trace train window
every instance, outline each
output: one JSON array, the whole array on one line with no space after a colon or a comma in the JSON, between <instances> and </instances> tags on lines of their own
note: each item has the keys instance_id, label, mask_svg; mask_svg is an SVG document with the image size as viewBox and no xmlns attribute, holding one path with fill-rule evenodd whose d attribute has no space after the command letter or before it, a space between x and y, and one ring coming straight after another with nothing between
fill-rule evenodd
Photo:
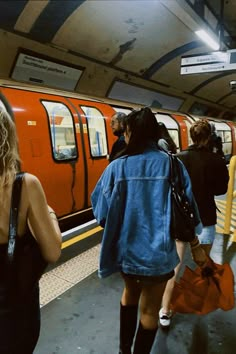
<instances>
[{"instance_id":1,"label":"train window","mask_svg":"<svg viewBox=\"0 0 236 354\"><path fill-rule=\"evenodd\" d=\"M172 129L168 129L168 131L171 137L175 143L177 148L177 152L181 151L180 150L179 141L179 135L177 130Z\"/></svg>"},{"instance_id":2,"label":"train window","mask_svg":"<svg viewBox=\"0 0 236 354\"><path fill-rule=\"evenodd\" d=\"M127 116L130 112L131 114L132 109L119 107L115 106L112 106L115 111L117 112L121 112L126 114Z\"/></svg>"},{"instance_id":3,"label":"train window","mask_svg":"<svg viewBox=\"0 0 236 354\"><path fill-rule=\"evenodd\" d=\"M217 122L213 121L214 124L216 129L216 134L221 137L223 150L225 156L227 161L228 161L232 153L232 136L230 127L225 123L223 122Z\"/></svg>"},{"instance_id":4,"label":"train window","mask_svg":"<svg viewBox=\"0 0 236 354\"><path fill-rule=\"evenodd\" d=\"M223 143L224 141L224 132L219 130L218 129L216 133L218 137L219 136L221 139Z\"/></svg>"},{"instance_id":5,"label":"train window","mask_svg":"<svg viewBox=\"0 0 236 354\"><path fill-rule=\"evenodd\" d=\"M94 107L84 106L80 106L83 111L87 120L88 132L89 141L90 145L91 156L94 157L106 157L108 153L107 144L106 134L105 123L104 117L98 109Z\"/></svg>"},{"instance_id":6,"label":"train window","mask_svg":"<svg viewBox=\"0 0 236 354\"><path fill-rule=\"evenodd\" d=\"M232 140L231 131L225 131L227 130L223 131L222 130L223 135L222 142L223 151L226 158L228 160L229 157L232 153ZM217 130L217 135L219 135L218 132Z\"/></svg>"},{"instance_id":7,"label":"train window","mask_svg":"<svg viewBox=\"0 0 236 354\"><path fill-rule=\"evenodd\" d=\"M52 145L53 156L55 160L62 161L74 159L78 158L77 148L75 135L75 131L73 122L73 118L67 106L59 102L43 101L42 102L47 112L49 120Z\"/></svg>"},{"instance_id":8,"label":"train window","mask_svg":"<svg viewBox=\"0 0 236 354\"><path fill-rule=\"evenodd\" d=\"M174 119L168 115L167 114L155 113L156 118L158 122L163 122L168 130L169 133L171 137L174 141L176 145L177 149L177 151L180 151L180 145L179 138L178 125Z\"/></svg>"},{"instance_id":9,"label":"train window","mask_svg":"<svg viewBox=\"0 0 236 354\"><path fill-rule=\"evenodd\" d=\"M224 131L224 141L227 142L231 142L232 141L231 132L232 131Z\"/></svg>"}]
</instances>

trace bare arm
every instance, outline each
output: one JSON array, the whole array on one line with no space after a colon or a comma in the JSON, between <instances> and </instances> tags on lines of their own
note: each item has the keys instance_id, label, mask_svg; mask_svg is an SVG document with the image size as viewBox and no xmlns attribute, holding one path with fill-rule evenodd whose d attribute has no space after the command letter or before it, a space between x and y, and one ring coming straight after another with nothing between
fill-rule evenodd
<instances>
[{"instance_id":1,"label":"bare arm","mask_svg":"<svg viewBox=\"0 0 236 354\"><path fill-rule=\"evenodd\" d=\"M195 236L194 240L190 242L191 251L192 257L196 264L198 264L198 266L202 267L206 264L207 260L207 257L205 252L203 248L202 248L197 236Z\"/></svg>"},{"instance_id":2,"label":"bare arm","mask_svg":"<svg viewBox=\"0 0 236 354\"><path fill-rule=\"evenodd\" d=\"M42 254L46 261L51 262L56 262L60 256L61 252L61 242L62 238L61 234L56 217L56 215L52 212L53 210L47 204L46 197L40 182L36 177L30 174L25 174L25 181L26 189L28 200L28 209L27 213L28 219L28 223L31 230L36 239L39 244Z\"/></svg>"}]
</instances>

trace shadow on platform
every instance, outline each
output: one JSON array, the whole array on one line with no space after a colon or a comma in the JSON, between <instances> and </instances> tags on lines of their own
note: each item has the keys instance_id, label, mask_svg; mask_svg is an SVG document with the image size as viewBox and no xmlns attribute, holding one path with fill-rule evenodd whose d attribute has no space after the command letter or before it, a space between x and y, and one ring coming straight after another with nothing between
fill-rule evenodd
<instances>
[{"instance_id":1,"label":"shadow on platform","mask_svg":"<svg viewBox=\"0 0 236 354\"><path fill-rule=\"evenodd\" d=\"M42 308L42 325L41 334L38 345L34 353L41 354L118 354L119 319L119 305L123 284L118 273L103 280L98 279L97 274L94 273ZM235 333L236 323L236 307L232 310L225 312L220 309L205 316L176 314L173 318L171 328L167 331L158 330L152 354L231 354L235 353L236 339ZM236 277L236 243L231 243L228 236L217 234L211 255L216 263L229 262ZM188 253L185 260L189 265L192 261Z\"/></svg>"}]
</instances>

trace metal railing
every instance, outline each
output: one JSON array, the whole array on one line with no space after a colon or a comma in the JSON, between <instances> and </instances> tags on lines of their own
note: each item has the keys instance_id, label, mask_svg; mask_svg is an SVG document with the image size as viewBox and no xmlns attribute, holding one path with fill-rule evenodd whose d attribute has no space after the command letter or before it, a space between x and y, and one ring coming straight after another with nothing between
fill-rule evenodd
<instances>
[{"instance_id":1,"label":"metal railing","mask_svg":"<svg viewBox=\"0 0 236 354\"><path fill-rule=\"evenodd\" d=\"M236 160L236 156L234 156L230 159L229 170L229 181L227 193L226 198L226 206L225 217L224 230L224 234L229 235L230 235L230 227L231 223L232 211L233 200L236 196L236 192L234 189L235 180ZM230 241L235 242L236 242L236 229L235 229L231 238Z\"/></svg>"}]
</instances>

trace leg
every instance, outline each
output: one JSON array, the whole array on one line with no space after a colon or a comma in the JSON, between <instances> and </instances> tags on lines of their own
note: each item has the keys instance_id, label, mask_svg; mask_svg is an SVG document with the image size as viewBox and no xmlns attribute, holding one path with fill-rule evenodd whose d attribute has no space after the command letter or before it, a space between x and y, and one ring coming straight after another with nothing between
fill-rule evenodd
<instances>
[{"instance_id":1,"label":"leg","mask_svg":"<svg viewBox=\"0 0 236 354\"><path fill-rule=\"evenodd\" d=\"M175 276L168 280L164 293L162 301L162 308L159 315L160 319L160 324L162 328L167 328L171 325L170 324L172 314L170 308L171 301L175 280L178 274L181 267L184 256L186 249L186 242L176 241L176 246L177 250L180 260L180 262L175 269Z\"/></svg>"},{"instance_id":2,"label":"leg","mask_svg":"<svg viewBox=\"0 0 236 354\"><path fill-rule=\"evenodd\" d=\"M162 298L166 285L166 281L161 283L148 283L143 282L142 286L142 290L140 300L140 321L138 330L136 336L134 350L134 354L149 354L151 350L156 334L157 330L158 314L161 304Z\"/></svg>"},{"instance_id":3,"label":"leg","mask_svg":"<svg viewBox=\"0 0 236 354\"><path fill-rule=\"evenodd\" d=\"M138 306L141 289L140 283L137 280L130 278L124 274L122 274L125 284L124 290L122 295L120 307L120 345L119 354L131 354L131 348L133 343L133 339L135 334L137 323Z\"/></svg>"},{"instance_id":4,"label":"leg","mask_svg":"<svg viewBox=\"0 0 236 354\"><path fill-rule=\"evenodd\" d=\"M146 284L143 285L140 300L140 320L142 324L145 329L157 329L158 316L158 312L161 306L161 303L163 295L166 285L166 280L165 282L152 284L151 283L146 285Z\"/></svg>"},{"instance_id":5,"label":"leg","mask_svg":"<svg viewBox=\"0 0 236 354\"><path fill-rule=\"evenodd\" d=\"M122 273L122 276L124 280L125 284L125 285L121 299L121 303L123 306L130 305L138 305L141 291L142 287L141 288L141 283L135 279L125 275L126 274Z\"/></svg>"}]
</instances>

